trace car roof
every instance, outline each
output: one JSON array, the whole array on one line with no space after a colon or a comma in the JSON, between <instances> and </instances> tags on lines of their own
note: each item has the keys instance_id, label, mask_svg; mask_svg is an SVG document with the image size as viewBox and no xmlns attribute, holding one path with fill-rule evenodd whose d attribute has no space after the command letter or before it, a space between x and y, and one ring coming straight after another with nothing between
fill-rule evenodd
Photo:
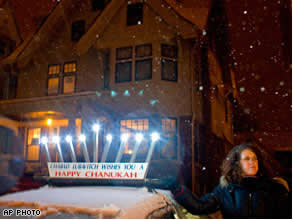
<instances>
[{"instance_id":1,"label":"car roof","mask_svg":"<svg viewBox=\"0 0 293 220\"><path fill-rule=\"evenodd\" d=\"M0 197L0 205L3 205L12 207L16 205L19 207L32 207L41 209L44 216L48 210L55 209L57 213L61 210L65 213L83 213L91 216L95 218L114 218L118 217L125 218L146 218L151 215L153 215L156 211L165 209L165 213L174 211L172 203L166 196L161 193L149 192L147 188L143 187L131 187L109 186L85 186L63 187L57 187L45 186L38 189L8 194Z\"/></svg>"}]
</instances>

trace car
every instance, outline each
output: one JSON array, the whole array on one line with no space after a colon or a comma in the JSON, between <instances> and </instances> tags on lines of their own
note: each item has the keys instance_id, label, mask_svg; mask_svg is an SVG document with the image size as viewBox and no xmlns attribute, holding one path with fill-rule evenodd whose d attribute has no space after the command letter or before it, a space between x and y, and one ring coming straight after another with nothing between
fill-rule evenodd
<instances>
[{"instance_id":1,"label":"car","mask_svg":"<svg viewBox=\"0 0 293 220\"><path fill-rule=\"evenodd\" d=\"M43 177L47 182L47 184L37 189L33 189L29 190L5 194L0 197L0 208L1 218L16 218L20 217L31 218L135 218L139 219L146 218L168 218L183 217L180 207L172 198L171 192L167 189L160 189L160 187L152 187L152 184L145 184L151 180L146 175L146 171L153 171L161 163L151 163L150 168L144 163L103 163L109 167L104 167L110 173L112 168L119 169L122 173L125 166L136 166L144 170L135 178L130 179L116 178L74 178L70 170L67 166L79 168L79 171L86 167L90 167L97 166L102 167L102 164L96 163L48 163L50 173L50 177ZM61 172L62 169L68 169L64 174L70 177L57 178L53 172ZM150 175L154 179L154 174Z\"/></svg>"}]
</instances>

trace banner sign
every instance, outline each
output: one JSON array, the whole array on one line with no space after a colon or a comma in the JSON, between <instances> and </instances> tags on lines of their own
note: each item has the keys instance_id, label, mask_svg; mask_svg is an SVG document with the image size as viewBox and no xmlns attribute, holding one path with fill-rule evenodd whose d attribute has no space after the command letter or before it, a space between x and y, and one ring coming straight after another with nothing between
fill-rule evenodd
<instances>
[{"instance_id":1,"label":"banner sign","mask_svg":"<svg viewBox=\"0 0 293 220\"><path fill-rule=\"evenodd\" d=\"M143 180L145 177L148 163L74 163L48 162L48 166L50 178L68 178L73 179L71 178L84 179L110 179L131 180Z\"/></svg>"}]
</instances>

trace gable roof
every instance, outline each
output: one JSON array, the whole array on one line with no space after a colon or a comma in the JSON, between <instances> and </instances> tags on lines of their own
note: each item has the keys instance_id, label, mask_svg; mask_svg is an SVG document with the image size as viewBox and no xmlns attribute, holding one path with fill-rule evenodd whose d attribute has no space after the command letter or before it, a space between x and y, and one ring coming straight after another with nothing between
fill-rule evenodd
<instances>
[{"instance_id":1,"label":"gable roof","mask_svg":"<svg viewBox=\"0 0 293 220\"><path fill-rule=\"evenodd\" d=\"M48 26L52 27L51 26L52 21L56 22L60 16L56 16L60 10L61 9L67 4L71 2L71 0L62 0L52 11L52 12L45 21L34 33L30 33L29 35L9 56L2 60L0 60L0 65L9 64L11 64L22 59L26 55L27 51L31 51L32 49L33 48L40 45L39 42L49 29Z\"/></svg>"},{"instance_id":2,"label":"gable roof","mask_svg":"<svg viewBox=\"0 0 293 220\"><path fill-rule=\"evenodd\" d=\"M210 9L212 4L212 0L198 0L180 1L180 4L178 0L165 0L175 11L183 17L199 27L199 29L205 29Z\"/></svg>"},{"instance_id":3,"label":"gable roof","mask_svg":"<svg viewBox=\"0 0 293 220\"><path fill-rule=\"evenodd\" d=\"M0 65L13 63L17 62L19 66L25 65L31 58L33 53L41 46L41 42L46 39L47 34L49 33L51 28L57 23L64 14L64 9L68 8L72 4L72 0L62 0L60 3L59 2L45 21L35 33L27 38L19 47L15 49L11 55L0 61ZM171 26L184 38L193 38L197 36L200 30L198 26L183 17L175 10L164 0L146 0L145 3L155 12L160 15L165 22ZM88 30L83 36L76 44L74 50L77 54L81 54L87 51L94 42L96 38L96 35L101 35L110 24L111 20L116 14L122 6L128 2L125 0L112 0L106 7L101 14L97 16L94 22Z\"/></svg>"},{"instance_id":4,"label":"gable roof","mask_svg":"<svg viewBox=\"0 0 293 220\"><path fill-rule=\"evenodd\" d=\"M198 35L199 29L196 25L192 23L183 17L167 4L165 0L148 0L144 2L155 12L160 15L165 22L171 26L184 38L193 38ZM101 36L109 24L111 20L116 14L122 6L124 4L128 2L126 1L116 0L112 0L108 6L96 20L84 36L79 41L76 46L76 52L81 54L87 51L88 49L95 41L97 35Z\"/></svg>"}]
</instances>

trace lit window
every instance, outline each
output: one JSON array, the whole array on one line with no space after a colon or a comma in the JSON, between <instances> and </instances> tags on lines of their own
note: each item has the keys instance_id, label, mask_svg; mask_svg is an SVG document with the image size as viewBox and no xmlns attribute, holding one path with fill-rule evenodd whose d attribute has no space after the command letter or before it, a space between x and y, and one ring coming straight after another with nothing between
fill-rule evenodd
<instances>
[{"instance_id":1,"label":"lit window","mask_svg":"<svg viewBox=\"0 0 293 220\"><path fill-rule=\"evenodd\" d=\"M75 76L64 76L63 92L64 93L73 93L75 89Z\"/></svg>"},{"instance_id":2,"label":"lit window","mask_svg":"<svg viewBox=\"0 0 293 220\"><path fill-rule=\"evenodd\" d=\"M172 159L176 158L177 153L176 150L177 143L176 132L176 119L165 118L161 120L162 124L162 140L163 138L162 144L161 157L164 158Z\"/></svg>"},{"instance_id":3,"label":"lit window","mask_svg":"<svg viewBox=\"0 0 293 220\"><path fill-rule=\"evenodd\" d=\"M162 45L161 50L161 54L162 58L161 62L162 68L162 80L175 81L177 81L178 76L177 71L177 48L176 46L166 45Z\"/></svg>"},{"instance_id":4,"label":"lit window","mask_svg":"<svg viewBox=\"0 0 293 220\"><path fill-rule=\"evenodd\" d=\"M135 25L139 25L143 23L143 5L142 3L138 3L136 4L132 4L128 5L127 10L127 24L128 26Z\"/></svg>"},{"instance_id":5,"label":"lit window","mask_svg":"<svg viewBox=\"0 0 293 220\"><path fill-rule=\"evenodd\" d=\"M65 63L64 66L64 73L67 73L76 72L77 68L76 67L76 62L72 62L70 63Z\"/></svg>"},{"instance_id":6,"label":"lit window","mask_svg":"<svg viewBox=\"0 0 293 220\"><path fill-rule=\"evenodd\" d=\"M61 69L60 66L61 65L49 65L49 73L48 71L49 75L59 74Z\"/></svg>"},{"instance_id":7,"label":"lit window","mask_svg":"<svg viewBox=\"0 0 293 220\"><path fill-rule=\"evenodd\" d=\"M125 142L125 149L124 153L127 154L132 154L134 147L136 143L135 138L136 133L141 133L146 134L147 131L148 133L149 127L149 120L147 119L134 119L130 120L121 120L120 123L120 132L129 134L129 138L127 142L126 144ZM147 137L140 145L139 149L138 154L142 154L142 153L146 154L148 149L148 142Z\"/></svg>"},{"instance_id":8,"label":"lit window","mask_svg":"<svg viewBox=\"0 0 293 220\"><path fill-rule=\"evenodd\" d=\"M59 86L59 78L49 78L48 81L48 95L53 95L58 94Z\"/></svg>"},{"instance_id":9,"label":"lit window","mask_svg":"<svg viewBox=\"0 0 293 220\"><path fill-rule=\"evenodd\" d=\"M48 80L47 84L48 88L48 95L54 95L58 94L59 90L59 79L61 71L61 65L57 64L58 65L49 65L48 72Z\"/></svg>"},{"instance_id":10,"label":"lit window","mask_svg":"<svg viewBox=\"0 0 293 220\"><path fill-rule=\"evenodd\" d=\"M39 160L40 152L40 143L41 129L39 128L35 128L33 129L28 129L27 147L27 160L30 161L37 161Z\"/></svg>"},{"instance_id":11,"label":"lit window","mask_svg":"<svg viewBox=\"0 0 293 220\"><path fill-rule=\"evenodd\" d=\"M65 63L64 65L63 82L63 93L71 93L75 92L75 86L76 76L77 66L76 62L71 62L69 63Z\"/></svg>"}]
</instances>

